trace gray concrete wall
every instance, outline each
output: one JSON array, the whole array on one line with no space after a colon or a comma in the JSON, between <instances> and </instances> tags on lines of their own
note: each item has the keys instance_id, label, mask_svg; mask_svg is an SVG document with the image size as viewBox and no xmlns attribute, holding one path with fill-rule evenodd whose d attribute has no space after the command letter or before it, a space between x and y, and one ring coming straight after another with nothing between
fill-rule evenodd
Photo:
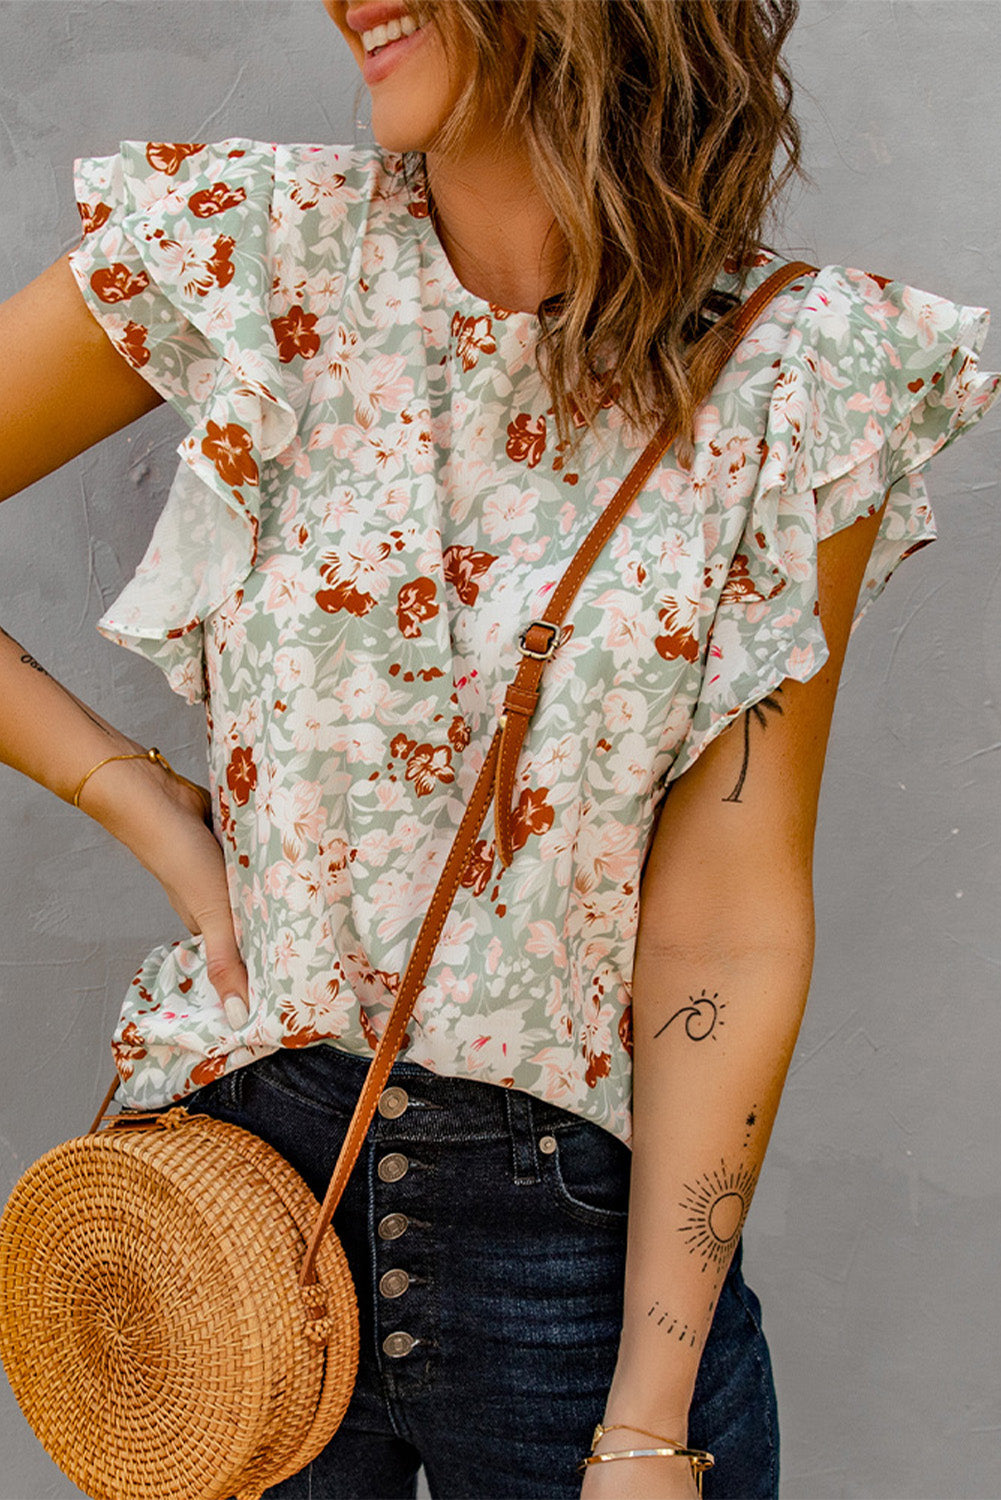
<instances>
[{"instance_id":1,"label":"gray concrete wall","mask_svg":"<svg viewBox=\"0 0 1001 1500\"><path fill-rule=\"evenodd\" d=\"M936 461L932 494L942 539L904 564L851 642L830 748L818 833L818 949L811 1003L747 1235L747 1276L763 1298L781 1397L786 1500L860 1496L875 1500L998 1496L998 1168L999 784L1001 665L1001 415L993 413L979 432ZM0 8L0 297L22 285L78 238L69 177L73 155L111 153L121 138L323 140L355 138L354 71L318 0L15 1ZM813 186L794 195L779 244L817 261L848 262L1001 312L1001 111L1001 11L994 0L806 0L792 51ZM124 987L145 949L180 929L159 888L100 829L13 773L0 768L0 1200L36 1155L87 1126L112 1072L107 1043ZM139 558L174 466L178 420L161 410L6 505L0 515L0 620L71 688L191 772L202 763L202 719L169 693L154 670L97 637L92 625ZM0 1500L43 1500L77 1493L47 1459L0 1382ZM996 331L987 363L1001 363Z\"/></svg>"}]
</instances>

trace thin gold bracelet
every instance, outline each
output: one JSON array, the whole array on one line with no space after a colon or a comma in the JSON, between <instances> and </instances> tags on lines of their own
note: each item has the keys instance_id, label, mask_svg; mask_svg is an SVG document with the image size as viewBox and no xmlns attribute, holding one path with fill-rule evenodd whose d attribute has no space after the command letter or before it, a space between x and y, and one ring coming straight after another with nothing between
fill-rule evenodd
<instances>
[{"instance_id":1,"label":"thin gold bracelet","mask_svg":"<svg viewBox=\"0 0 1001 1500\"><path fill-rule=\"evenodd\" d=\"M95 764L83 777L75 789L71 801L73 806L80 808L80 797L84 787L91 776L105 765L115 761L142 759L158 764L176 780L196 791L202 799L208 817L211 810L211 803L206 790L174 770L164 755L154 746L145 751L109 756Z\"/></svg>"},{"instance_id":2,"label":"thin gold bracelet","mask_svg":"<svg viewBox=\"0 0 1001 1500\"><path fill-rule=\"evenodd\" d=\"M692 1449L673 1440L628 1424L612 1424L607 1427L599 1422L596 1426L593 1434L590 1454L577 1465L578 1472L582 1472L588 1465L623 1459L652 1456L683 1457L690 1463L696 1482L697 1494L702 1496L702 1473L713 1467L715 1461L713 1455L703 1450ZM638 1432L655 1439L664 1446L652 1449L636 1449L612 1451L601 1454L595 1453L594 1449L604 1432L617 1429Z\"/></svg>"}]
</instances>

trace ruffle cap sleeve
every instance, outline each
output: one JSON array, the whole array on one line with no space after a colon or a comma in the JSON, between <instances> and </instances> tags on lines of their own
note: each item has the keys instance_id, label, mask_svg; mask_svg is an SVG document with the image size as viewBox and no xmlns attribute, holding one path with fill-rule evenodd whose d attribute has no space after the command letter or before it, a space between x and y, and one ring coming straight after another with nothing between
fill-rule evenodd
<instances>
[{"instance_id":1,"label":"ruffle cap sleeve","mask_svg":"<svg viewBox=\"0 0 1001 1500\"><path fill-rule=\"evenodd\" d=\"M271 277L268 243L274 176L274 148L244 139L211 145L124 142L117 156L77 160L74 177L85 237L68 259L86 302L116 347L156 390L180 412L191 429L178 448L182 462L146 554L130 582L97 624L104 635L157 661L175 689L192 702L203 696L200 621L245 578L255 562L259 527L261 464L290 445L298 424L283 384L279 354L268 312Z\"/></svg>"},{"instance_id":2,"label":"ruffle cap sleeve","mask_svg":"<svg viewBox=\"0 0 1001 1500\"><path fill-rule=\"evenodd\" d=\"M700 690L689 729L664 781L675 781L734 717L762 700L786 677L807 681L823 666L829 654L819 615L816 548L822 539L887 505L855 605L852 631L901 560L935 539L938 532L925 487L924 470L933 456L981 418L997 398L1000 375L978 371L978 359L988 332L989 313L853 269L826 266L808 283L782 349L767 415L760 467L743 530L730 556L710 560L706 588L724 578L712 624Z\"/></svg>"}]
</instances>

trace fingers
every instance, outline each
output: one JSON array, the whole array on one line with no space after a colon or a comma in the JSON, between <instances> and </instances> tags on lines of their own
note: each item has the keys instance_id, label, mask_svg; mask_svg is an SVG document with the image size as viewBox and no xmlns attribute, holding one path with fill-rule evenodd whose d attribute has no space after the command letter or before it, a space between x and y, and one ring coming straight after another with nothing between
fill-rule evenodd
<instances>
[{"instance_id":1,"label":"fingers","mask_svg":"<svg viewBox=\"0 0 1001 1500\"><path fill-rule=\"evenodd\" d=\"M202 933L208 978L219 996L229 1023L235 1028L245 1024L249 1016L248 998L249 992L248 976L237 946L231 914L228 908L200 915L199 925Z\"/></svg>"}]
</instances>

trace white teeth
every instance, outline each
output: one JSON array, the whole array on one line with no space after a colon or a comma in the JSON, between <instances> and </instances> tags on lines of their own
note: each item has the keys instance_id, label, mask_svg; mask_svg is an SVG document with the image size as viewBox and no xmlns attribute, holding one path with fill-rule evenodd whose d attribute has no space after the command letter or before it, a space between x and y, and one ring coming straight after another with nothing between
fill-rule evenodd
<instances>
[{"instance_id":1,"label":"white teeth","mask_svg":"<svg viewBox=\"0 0 1001 1500\"><path fill-rule=\"evenodd\" d=\"M405 14L363 33L362 38L364 49L369 54L393 41L409 36L419 29L416 21L411 15Z\"/></svg>"}]
</instances>

